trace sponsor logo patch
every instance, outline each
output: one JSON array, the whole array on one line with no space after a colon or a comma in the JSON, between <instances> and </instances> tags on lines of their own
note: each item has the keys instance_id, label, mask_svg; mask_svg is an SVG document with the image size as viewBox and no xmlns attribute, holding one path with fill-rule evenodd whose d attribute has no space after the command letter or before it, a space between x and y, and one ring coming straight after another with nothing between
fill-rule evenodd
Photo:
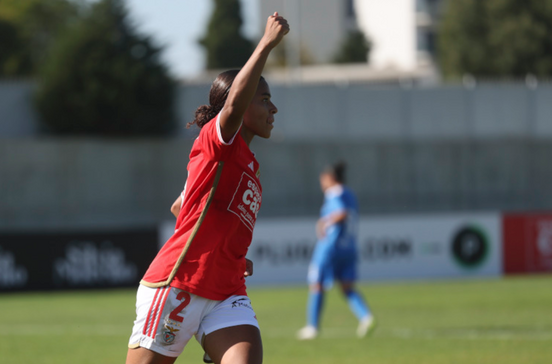
<instances>
[{"instance_id":1,"label":"sponsor logo patch","mask_svg":"<svg viewBox=\"0 0 552 364\"><path fill-rule=\"evenodd\" d=\"M244 172L241 177L239 184L227 209L238 216L248 229L252 231L256 221L258 212L260 208L262 199L261 194L261 190L255 179Z\"/></svg>"}]
</instances>

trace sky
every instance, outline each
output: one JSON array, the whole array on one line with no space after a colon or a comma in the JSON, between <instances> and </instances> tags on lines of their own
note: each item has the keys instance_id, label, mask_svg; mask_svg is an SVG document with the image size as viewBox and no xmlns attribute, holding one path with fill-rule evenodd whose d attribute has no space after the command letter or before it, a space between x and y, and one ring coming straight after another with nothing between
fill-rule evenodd
<instances>
[{"instance_id":1,"label":"sky","mask_svg":"<svg viewBox=\"0 0 552 364\"><path fill-rule=\"evenodd\" d=\"M192 78L203 70L204 58L203 49L197 42L205 33L208 21L211 16L214 0L125 0L129 11L131 20L135 23L139 31L152 37L157 44L164 46L163 58L173 75L178 78ZM258 0L240 0L242 4L242 14L244 22L243 34L252 40L260 36L260 19Z\"/></svg>"}]
</instances>

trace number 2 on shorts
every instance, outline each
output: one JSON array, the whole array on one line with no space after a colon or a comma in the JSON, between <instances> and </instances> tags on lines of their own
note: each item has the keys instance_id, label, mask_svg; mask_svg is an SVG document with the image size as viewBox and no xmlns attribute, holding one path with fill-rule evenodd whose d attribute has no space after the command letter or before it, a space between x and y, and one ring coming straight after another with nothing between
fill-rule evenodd
<instances>
[{"instance_id":1,"label":"number 2 on shorts","mask_svg":"<svg viewBox=\"0 0 552 364\"><path fill-rule=\"evenodd\" d=\"M178 315L185 307L189 305L191 298L189 293L184 291L181 291L176 297L177 300L182 301L169 315L170 319L175 320L173 321L183 322L183 317Z\"/></svg>"}]
</instances>

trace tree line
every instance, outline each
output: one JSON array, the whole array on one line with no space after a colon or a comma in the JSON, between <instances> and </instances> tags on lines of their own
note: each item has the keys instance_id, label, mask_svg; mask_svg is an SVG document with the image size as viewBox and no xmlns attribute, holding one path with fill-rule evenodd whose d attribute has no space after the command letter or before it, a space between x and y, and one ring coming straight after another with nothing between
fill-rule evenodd
<instances>
[{"instance_id":1,"label":"tree line","mask_svg":"<svg viewBox=\"0 0 552 364\"><path fill-rule=\"evenodd\" d=\"M1 0L0 5L0 77L32 78L38 81L35 102L44 131L59 134L88 134L122 136L143 135L168 135L176 125L173 101L176 90L176 82L161 59L163 48L155 43L148 35L139 33L130 19L124 0L99 0L94 2L79 0ZM543 78L552 76L552 0L444 0L446 5L437 34L438 38L436 59L443 75L450 80L466 74L481 78L523 77L529 74ZM204 36L198 41L206 51L206 69L236 68L243 65L253 50L254 43L241 34L242 22L240 0L214 0L213 11ZM338 63L367 62L372 43L358 30L347 35L331 61ZM286 57L280 55L280 64Z\"/></svg>"}]
</instances>

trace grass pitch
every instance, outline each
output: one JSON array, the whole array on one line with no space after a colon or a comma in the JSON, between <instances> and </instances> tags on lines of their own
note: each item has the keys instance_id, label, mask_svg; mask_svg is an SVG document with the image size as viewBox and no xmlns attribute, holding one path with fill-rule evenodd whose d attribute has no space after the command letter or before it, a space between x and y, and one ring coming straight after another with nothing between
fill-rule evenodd
<instances>
[{"instance_id":1,"label":"grass pitch","mask_svg":"<svg viewBox=\"0 0 552 364\"><path fill-rule=\"evenodd\" d=\"M488 280L363 284L359 286L380 322L372 337L357 339L355 335L356 321L336 288L327 297L320 337L313 341L301 342L295 339L295 332L304 325L307 294L306 287L279 288L250 288L249 293L260 322L264 343L265 363L303 363L454 364L522 364L550 364L552 360L552 275ZM0 364L124 363L128 338L134 318L135 289L79 292L6 294L0 295ZM202 363L202 351L195 341L191 342L176 363Z\"/></svg>"}]
</instances>

